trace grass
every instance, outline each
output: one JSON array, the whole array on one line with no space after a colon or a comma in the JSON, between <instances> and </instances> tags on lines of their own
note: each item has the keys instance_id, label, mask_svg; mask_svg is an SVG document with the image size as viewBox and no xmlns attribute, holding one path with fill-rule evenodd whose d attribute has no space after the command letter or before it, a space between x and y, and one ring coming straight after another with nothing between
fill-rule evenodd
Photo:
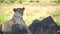
<instances>
[{"instance_id":1,"label":"grass","mask_svg":"<svg viewBox=\"0 0 60 34\"><path fill-rule=\"evenodd\" d=\"M2 24L7 21L11 19L13 15L13 11L8 9L9 10L4 9L0 9L0 24ZM4 12L4 10L5 10L5 11ZM11 15L10 16L10 14L11 14Z\"/></svg>"},{"instance_id":2,"label":"grass","mask_svg":"<svg viewBox=\"0 0 60 34\"><path fill-rule=\"evenodd\" d=\"M0 24L2 24L7 21L12 19L14 12L13 13L13 8L20 7L25 7L24 16L23 17L26 24L28 27L32 22L33 20L37 19L41 20L47 17L48 16L52 16L56 23L56 24L60 26L60 5L55 5L51 4L53 5L47 5L50 3L46 4L48 3L41 3L43 4L37 3L31 3L27 2L27 3L20 4L18 3L8 4L4 4L4 3L0 5ZM57 6L58 6L58 7L57 8Z\"/></svg>"},{"instance_id":3,"label":"grass","mask_svg":"<svg viewBox=\"0 0 60 34\"><path fill-rule=\"evenodd\" d=\"M59 8L57 9L56 9L55 13L53 15L55 19L56 23L56 24L60 26L60 8Z\"/></svg>"}]
</instances>

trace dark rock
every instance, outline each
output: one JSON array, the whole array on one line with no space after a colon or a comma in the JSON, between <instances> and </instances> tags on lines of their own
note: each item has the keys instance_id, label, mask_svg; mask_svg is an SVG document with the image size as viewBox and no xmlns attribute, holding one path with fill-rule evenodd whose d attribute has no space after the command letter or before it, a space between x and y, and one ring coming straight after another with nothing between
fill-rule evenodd
<instances>
[{"instance_id":1,"label":"dark rock","mask_svg":"<svg viewBox=\"0 0 60 34\"><path fill-rule=\"evenodd\" d=\"M56 25L55 26L55 30L57 34L60 34L60 26Z\"/></svg>"},{"instance_id":2,"label":"dark rock","mask_svg":"<svg viewBox=\"0 0 60 34\"><path fill-rule=\"evenodd\" d=\"M50 16L46 18L41 21L37 20L33 21L33 22L29 27L34 34L56 34L56 28L55 30L56 25L55 27L56 24L51 16Z\"/></svg>"},{"instance_id":3,"label":"dark rock","mask_svg":"<svg viewBox=\"0 0 60 34\"><path fill-rule=\"evenodd\" d=\"M36 34L56 34L55 27L54 27L56 24L52 18L51 16L50 16L46 18L41 21L41 27L39 27L37 31L38 33ZM41 28L41 29L40 30L40 28Z\"/></svg>"},{"instance_id":4,"label":"dark rock","mask_svg":"<svg viewBox=\"0 0 60 34\"><path fill-rule=\"evenodd\" d=\"M0 34L3 34L3 31L2 33L1 28L2 26L0 24Z\"/></svg>"},{"instance_id":5,"label":"dark rock","mask_svg":"<svg viewBox=\"0 0 60 34\"><path fill-rule=\"evenodd\" d=\"M40 20L36 20L38 19L34 20L30 26L29 27L33 34L34 33L35 34L35 33L40 26L41 28L41 24Z\"/></svg>"},{"instance_id":6,"label":"dark rock","mask_svg":"<svg viewBox=\"0 0 60 34\"><path fill-rule=\"evenodd\" d=\"M11 32L14 34L18 34L16 33L21 34L28 34L27 30L25 29L23 25L19 24L21 25L18 24L16 24L12 26L13 31Z\"/></svg>"}]
</instances>

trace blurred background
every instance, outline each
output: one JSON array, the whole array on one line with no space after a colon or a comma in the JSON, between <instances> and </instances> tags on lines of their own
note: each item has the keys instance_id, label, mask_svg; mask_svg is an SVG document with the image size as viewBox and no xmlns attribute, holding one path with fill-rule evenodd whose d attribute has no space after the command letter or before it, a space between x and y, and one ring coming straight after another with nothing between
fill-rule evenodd
<instances>
[{"instance_id":1,"label":"blurred background","mask_svg":"<svg viewBox=\"0 0 60 34\"><path fill-rule=\"evenodd\" d=\"M12 19L13 15L14 15L13 8L24 7L25 7L25 9L24 13L23 18L27 26L29 26L32 22L32 21L36 19L41 20L49 16L52 16L57 25L60 26L60 0L0 0L0 24L2 24L7 21Z\"/></svg>"}]
</instances>

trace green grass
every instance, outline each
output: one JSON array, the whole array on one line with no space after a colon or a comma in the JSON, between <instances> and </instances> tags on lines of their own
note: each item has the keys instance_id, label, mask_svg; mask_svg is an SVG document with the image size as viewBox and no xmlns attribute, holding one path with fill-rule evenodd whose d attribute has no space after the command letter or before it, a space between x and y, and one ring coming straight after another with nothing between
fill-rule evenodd
<instances>
[{"instance_id":1,"label":"green grass","mask_svg":"<svg viewBox=\"0 0 60 34\"><path fill-rule=\"evenodd\" d=\"M2 24L8 20L10 19L8 17L2 16L0 14L0 24Z\"/></svg>"},{"instance_id":2,"label":"green grass","mask_svg":"<svg viewBox=\"0 0 60 34\"><path fill-rule=\"evenodd\" d=\"M25 2L25 0L0 0L0 3L8 3L6 4L17 3L15 2L21 3Z\"/></svg>"},{"instance_id":3,"label":"green grass","mask_svg":"<svg viewBox=\"0 0 60 34\"><path fill-rule=\"evenodd\" d=\"M52 0L49 2L56 3L60 3L60 0Z\"/></svg>"},{"instance_id":4,"label":"green grass","mask_svg":"<svg viewBox=\"0 0 60 34\"><path fill-rule=\"evenodd\" d=\"M7 21L11 19L13 15L13 11L11 10L5 11L5 12L0 9L0 24L2 24ZM1 11L2 11L2 12L1 13ZM11 14L11 15L10 16L10 14Z\"/></svg>"},{"instance_id":5,"label":"green grass","mask_svg":"<svg viewBox=\"0 0 60 34\"><path fill-rule=\"evenodd\" d=\"M37 2L35 3L39 3L41 1L39 0L0 0L0 5L2 3L6 4L7 2L7 4L16 3L21 3L21 4L27 1L28 2L33 3ZM50 0L50 2L55 3L60 3L60 0ZM41 0L43 1L45 0Z\"/></svg>"}]
</instances>

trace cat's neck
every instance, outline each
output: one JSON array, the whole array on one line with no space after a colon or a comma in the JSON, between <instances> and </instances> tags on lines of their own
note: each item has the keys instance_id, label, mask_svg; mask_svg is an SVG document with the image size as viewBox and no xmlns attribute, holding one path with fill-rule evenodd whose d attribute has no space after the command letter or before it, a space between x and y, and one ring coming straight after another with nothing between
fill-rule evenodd
<instances>
[{"instance_id":1,"label":"cat's neck","mask_svg":"<svg viewBox=\"0 0 60 34\"><path fill-rule=\"evenodd\" d=\"M13 17L14 22L20 24L24 25L23 15L19 14L21 15L19 17L15 15Z\"/></svg>"}]
</instances>

